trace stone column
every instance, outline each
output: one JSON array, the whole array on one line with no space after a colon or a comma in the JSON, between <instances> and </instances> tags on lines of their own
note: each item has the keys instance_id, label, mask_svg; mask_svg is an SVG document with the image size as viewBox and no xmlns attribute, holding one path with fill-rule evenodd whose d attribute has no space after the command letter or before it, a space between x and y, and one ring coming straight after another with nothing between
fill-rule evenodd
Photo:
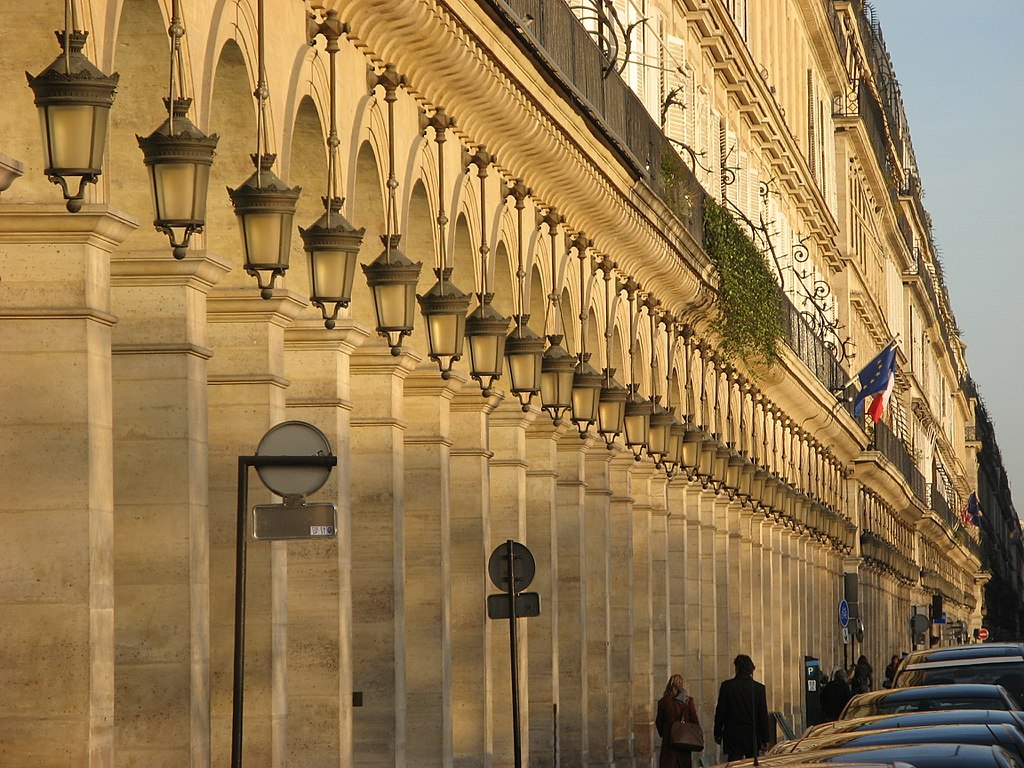
<instances>
[{"instance_id":1,"label":"stone column","mask_svg":"<svg viewBox=\"0 0 1024 768\"><path fill-rule=\"evenodd\" d=\"M351 428L352 578L352 677L354 694L363 703L353 709L353 757L355 766L404 766L408 758L406 736L406 683L408 655L406 617L406 548L405 415L404 386L406 377L419 361L410 352L393 358L388 347L376 340L360 347L352 356L350 364L353 398Z\"/></svg>"},{"instance_id":2,"label":"stone column","mask_svg":"<svg viewBox=\"0 0 1024 768\"><path fill-rule=\"evenodd\" d=\"M734 555L730 551L732 541L727 499L716 493L711 504L713 524L713 528L710 534L713 538L713 558L710 565L715 587L715 601L714 605L716 633L715 633L718 656L717 665L720 677L732 676L733 668L731 661L739 651L736 641L736 628L734 615L731 610L736 604L735 585L732 580Z\"/></svg>"},{"instance_id":3,"label":"stone column","mask_svg":"<svg viewBox=\"0 0 1024 768\"><path fill-rule=\"evenodd\" d=\"M288 762L310 767L352 763L352 555L350 477L351 462L350 423L352 408L349 373L351 354L367 339L368 332L343 319L335 330L326 330L320 321L299 321L285 330L285 370L291 383L287 392L286 417L311 423L323 431L339 460L325 485L313 498L317 501L331 501L338 506L338 525L335 539L298 542L289 547L288 576Z\"/></svg>"},{"instance_id":4,"label":"stone column","mask_svg":"<svg viewBox=\"0 0 1024 768\"><path fill-rule=\"evenodd\" d=\"M208 389L209 418L210 548L213 765L222 765L230 759L234 641L236 524L238 456L253 455L264 433L285 418L285 391L289 383L284 377L283 330L306 304L296 294L278 289L271 300L262 300L254 287L215 290L208 299L208 334L214 355L209 364ZM283 542L250 542L247 547L247 587L243 756L246 763L270 765L283 762L286 742L286 593L287 545ZM274 498L253 472L249 472L248 504L269 503Z\"/></svg>"},{"instance_id":5,"label":"stone column","mask_svg":"<svg viewBox=\"0 0 1024 768\"><path fill-rule=\"evenodd\" d=\"M559 732L561 764L567 768L578 768L587 764L589 696L586 651L588 644L585 581L587 570L585 495L585 448L574 431L559 439L557 446L558 479L556 496L558 579L558 605L560 707Z\"/></svg>"},{"instance_id":6,"label":"stone column","mask_svg":"<svg viewBox=\"0 0 1024 768\"><path fill-rule=\"evenodd\" d=\"M654 689L656 694L663 690L664 683L672 673L671 666L670 632L669 571L668 510L664 497L666 485L661 470L654 470L648 480L651 508L650 537L650 551L652 575L651 583L653 646L653 653L650 673L653 678Z\"/></svg>"},{"instance_id":7,"label":"stone column","mask_svg":"<svg viewBox=\"0 0 1024 768\"><path fill-rule=\"evenodd\" d=\"M493 701L493 688L491 650L492 622L487 619L486 600L488 594L496 592L487 575L487 559L492 549L488 417L499 400L482 398L476 382L468 382L454 397L451 404L451 505L448 542L451 564L451 629L453 766L467 768L487 764L492 754L493 713L501 703ZM542 560L538 557L538 572L543 570Z\"/></svg>"},{"instance_id":8,"label":"stone column","mask_svg":"<svg viewBox=\"0 0 1024 768\"><path fill-rule=\"evenodd\" d=\"M609 468L610 504L610 566L609 580L611 641L611 682L610 680L613 759L617 765L632 766L636 758L633 728L633 689L632 680L634 648L633 576L634 578L632 468L635 463L630 452L615 446Z\"/></svg>"},{"instance_id":9,"label":"stone column","mask_svg":"<svg viewBox=\"0 0 1024 768\"><path fill-rule=\"evenodd\" d=\"M111 302L119 321L113 331L112 369L114 462L114 564L116 671L117 764L164 761L203 766L210 765L210 589L207 424L207 368L211 353L206 335L206 299L209 289L227 272L228 266L211 255L193 252L187 260L177 261L163 248L156 251L119 252L111 262Z\"/></svg>"},{"instance_id":10,"label":"stone column","mask_svg":"<svg viewBox=\"0 0 1024 768\"><path fill-rule=\"evenodd\" d=\"M498 406L490 416L490 437L493 454L490 460L491 518L487 554L509 539L525 544L533 554L539 571L537 556L533 551L531 531L527 524L527 427L536 417L536 412L523 412L519 401L515 398ZM494 765L514 766L514 746L511 704L512 697L510 659L509 621L492 622L491 642L494 749ZM517 620L517 664L519 685L520 744L523 766L530 763L530 732L529 639L533 633L535 617ZM536 592L536 583L530 582L525 591ZM545 537L541 531L540 542L544 546Z\"/></svg>"},{"instance_id":11,"label":"stone column","mask_svg":"<svg viewBox=\"0 0 1024 768\"><path fill-rule=\"evenodd\" d=\"M530 620L530 641L528 650L530 749L533 755L561 756L562 748L560 734L565 715L560 706L560 685L561 663L559 648L559 583L557 485L557 445L565 426L555 427L546 414L541 413L526 433L527 466L526 477L527 499L526 517L529 545L537 564L537 574L532 588L541 596L541 615Z\"/></svg>"},{"instance_id":12,"label":"stone column","mask_svg":"<svg viewBox=\"0 0 1024 768\"><path fill-rule=\"evenodd\" d=\"M590 766L610 766L614 761L612 745L611 635L610 617L611 613L610 592L611 551L610 502L611 497L610 468L612 455L606 448L603 440L590 438L586 456L585 525L586 568L584 586L587 621L586 669L588 677L588 753Z\"/></svg>"},{"instance_id":13,"label":"stone column","mask_svg":"<svg viewBox=\"0 0 1024 768\"><path fill-rule=\"evenodd\" d=\"M656 688L653 676L654 654L652 585L654 577L652 562L652 517L653 513L651 479L656 470L650 462L634 462L631 473L633 494L632 535L633 539L633 588L632 597L634 621L632 690L633 694L633 726L636 742L636 756L639 764L646 765L657 759L656 752L658 745L654 731L654 707L661 690Z\"/></svg>"},{"instance_id":14,"label":"stone column","mask_svg":"<svg viewBox=\"0 0 1024 768\"><path fill-rule=\"evenodd\" d=\"M404 439L405 488L403 537L405 544L405 624L407 658L405 709L406 722L407 762L419 766L449 766L452 760L451 555L450 539L451 429L450 407L454 392L462 387L464 377L441 378L435 365L428 361L408 376L404 384L404 413L406 424Z\"/></svg>"},{"instance_id":15,"label":"stone column","mask_svg":"<svg viewBox=\"0 0 1024 768\"><path fill-rule=\"evenodd\" d=\"M686 527L686 498L687 490L685 477L676 476L668 485L667 545L669 624L668 646L670 674L682 674L691 693L696 693L692 678L697 662L696 650L688 644L688 632L693 619L686 597L687 556L685 551Z\"/></svg>"},{"instance_id":16,"label":"stone column","mask_svg":"<svg viewBox=\"0 0 1024 768\"><path fill-rule=\"evenodd\" d=\"M108 768L114 761L114 505L111 376L111 326L109 255L135 227L135 222L102 206L85 205L80 213L68 215L62 205L11 205L0 202L0 257L4 296L0 312L0 381L4 394L1 404L0 490L2 494L0 562L4 563L0 648L4 650L0 687L4 692L0 710L5 762L20 765L72 765Z\"/></svg>"}]
</instances>

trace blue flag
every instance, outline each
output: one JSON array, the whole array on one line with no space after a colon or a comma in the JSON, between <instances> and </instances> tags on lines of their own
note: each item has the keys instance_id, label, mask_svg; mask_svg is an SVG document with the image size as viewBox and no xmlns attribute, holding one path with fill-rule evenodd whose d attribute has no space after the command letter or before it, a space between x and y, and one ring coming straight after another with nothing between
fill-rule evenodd
<instances>
[{"instance_id":1,"label":"blue flag","mask_svg":"<svg viewBox=\"0 0 1024 768\"><path fill-rule=\"evenodd\" d=\"M887 346L863 368L857 377L861 387L854 401L854 412L856 417L861 418L864 402L869 397L874 398L869 408L869 412L875 424L879 420L892 389L896 362L896 342L894 341Z\"/></svg>"}]
</instances>

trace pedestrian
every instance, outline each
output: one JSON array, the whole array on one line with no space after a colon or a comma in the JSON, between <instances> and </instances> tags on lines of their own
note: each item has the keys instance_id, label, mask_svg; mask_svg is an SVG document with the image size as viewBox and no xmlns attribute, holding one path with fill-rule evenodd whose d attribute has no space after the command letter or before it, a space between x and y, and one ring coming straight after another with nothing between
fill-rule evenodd
<instances>
[{"instance_id":1,"label":"pedestrian","mask_svg":"<svg viewBox=\"0 0 1024 768\"><path fill-rule=\"evenodd\" d=\"M840 665L834 668L831 680L822 688L821 696L822 722L830 722L837 719L848 701L852 696L852 692L844 671Z\"/></svg>"},{"instance_id":2,"label":"pedestrian","mask_svg":"<svg viewBox=\"0 0 1024 768\"><path fill-rule=\"evenodd\" d=\"M894 680L900 659L897 655L893 655L889 663L885 669L885 682L883 682L883 688L890 689L893 687Z\"/></svg>"},{"instance_id":3,"label":"pedestrian","mask_svg":"<svg viewBox=\"0 0 1024 768\"><path fill-rule=\"evenodd\" d=\"M855 695L873 690L873 669L865 655L860 655L854 667L851 682L851 691Z\"/></svg>"},{"instance_id":4,"label":"pedestrian","mask_svg":"<svg viewBox=\"0 0 1024 768\"><path fill-rule=\"evenodd\" d=\"M735 676L722 682L715 711L714 736L715 742L721 745L729 761L755 757L767 748L769 740L769 727L765 685L752 679L755 666L749 655L741 654L734 658Z\"/></svg>"},{"instance_id":5,"label":"pedestrian","mask_svg":"<svg viewBox=\"0 0 1024 768\"><path fill-rule=\"evenodd\" d=\"M657 705L656 728L662 741L659 757L659 768L692 768L692 752L673 747L671 733L673 724L680 721L690 722L700 725L694 700L688 693L682 676L674 673L669 679L663 695Z\"/></svg>"}]
</instances>

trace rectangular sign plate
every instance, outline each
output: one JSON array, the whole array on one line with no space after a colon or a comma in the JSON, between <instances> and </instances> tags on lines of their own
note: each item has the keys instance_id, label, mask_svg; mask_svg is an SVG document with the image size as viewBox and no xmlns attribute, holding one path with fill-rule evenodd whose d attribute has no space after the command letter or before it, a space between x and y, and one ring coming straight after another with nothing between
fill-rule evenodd
<instances>
[{"instance_id":1,"label":"rectangular sign plate","mask_svg":"<svg viewBox=\"0 0 1024 768\"><path fill-rule=\"evenodd\" d=\"M540 615L540 600L539 593L533 592L523 592L515 596L515 608L517 617L535 617ZM488 618L493 619L507 619L511 618L510 602L508 594L492 594L487 597Z\"/></svg>"},{"instance_id":2,"label":"rectangular sign plate","mask_svg":"<svg viewBox=\"0 0 1024 768\"><path fill-rule=\"evenodd\" d=\"M253 507L253 521L252 534L254 539L261 540L328 539L337 537L337 506L330 503L310 503L297 506L288 506L280 504L257 505Z\"/></svg>"}]
</instances>

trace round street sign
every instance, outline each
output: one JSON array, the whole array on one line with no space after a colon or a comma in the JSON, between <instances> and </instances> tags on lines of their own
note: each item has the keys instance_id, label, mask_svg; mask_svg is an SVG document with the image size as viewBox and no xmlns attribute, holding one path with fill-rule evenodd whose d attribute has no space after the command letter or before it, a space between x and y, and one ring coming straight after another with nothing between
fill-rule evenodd
<instances>
[{"instance_id":1,"label":"round street sign","mask_svg":"<svg viewBox=\"0 0 1024 768\"><path fill-rule=\"evenodd\" d=\"M845 628L849 625L850 611L848 601L844 599L839 602L839 622L840 626Z\"/></svg>"},{"instance_id":2,"label":"round street sign","mask_svg":"<svg viewBox=\"0 0 1024 768\"><path fill-rule=\"evenodd\" d=\"M499 544L491 554L488 563L488 574L495 587L505 592L509 590L510 565L508 555L509 543L511 543L515 578L512 591L517 594L528 586L532 581L536 572L535 560L529 549L524 545L515 541Z\"/></svg>"},{"instance_id":3,"label":"round street sign","mask_svg":"<svg viewBox=\"0 0 1024 768\"><path fill-rule=\"evenodd\" d=\"M325 435L313 425L300 421L288 421L277 424L265 433L256 450L256 456L330 456L332 452L330 444ZM257 467L257 473L264 485L279 496L306 496L321 488L326 482L331 472L331 467L290 467Z\"/></svg>"},{"instance_id":4,"label":"round street sign","mask_svg":"<svg viewBox=\"0 0 1024 768\"><path fill-rule=\"evenodd\" d=\"M983 627L978 630L978 639L985 642L989 638L990 634L989 630Z\"/></svg>"}]
</instances>

